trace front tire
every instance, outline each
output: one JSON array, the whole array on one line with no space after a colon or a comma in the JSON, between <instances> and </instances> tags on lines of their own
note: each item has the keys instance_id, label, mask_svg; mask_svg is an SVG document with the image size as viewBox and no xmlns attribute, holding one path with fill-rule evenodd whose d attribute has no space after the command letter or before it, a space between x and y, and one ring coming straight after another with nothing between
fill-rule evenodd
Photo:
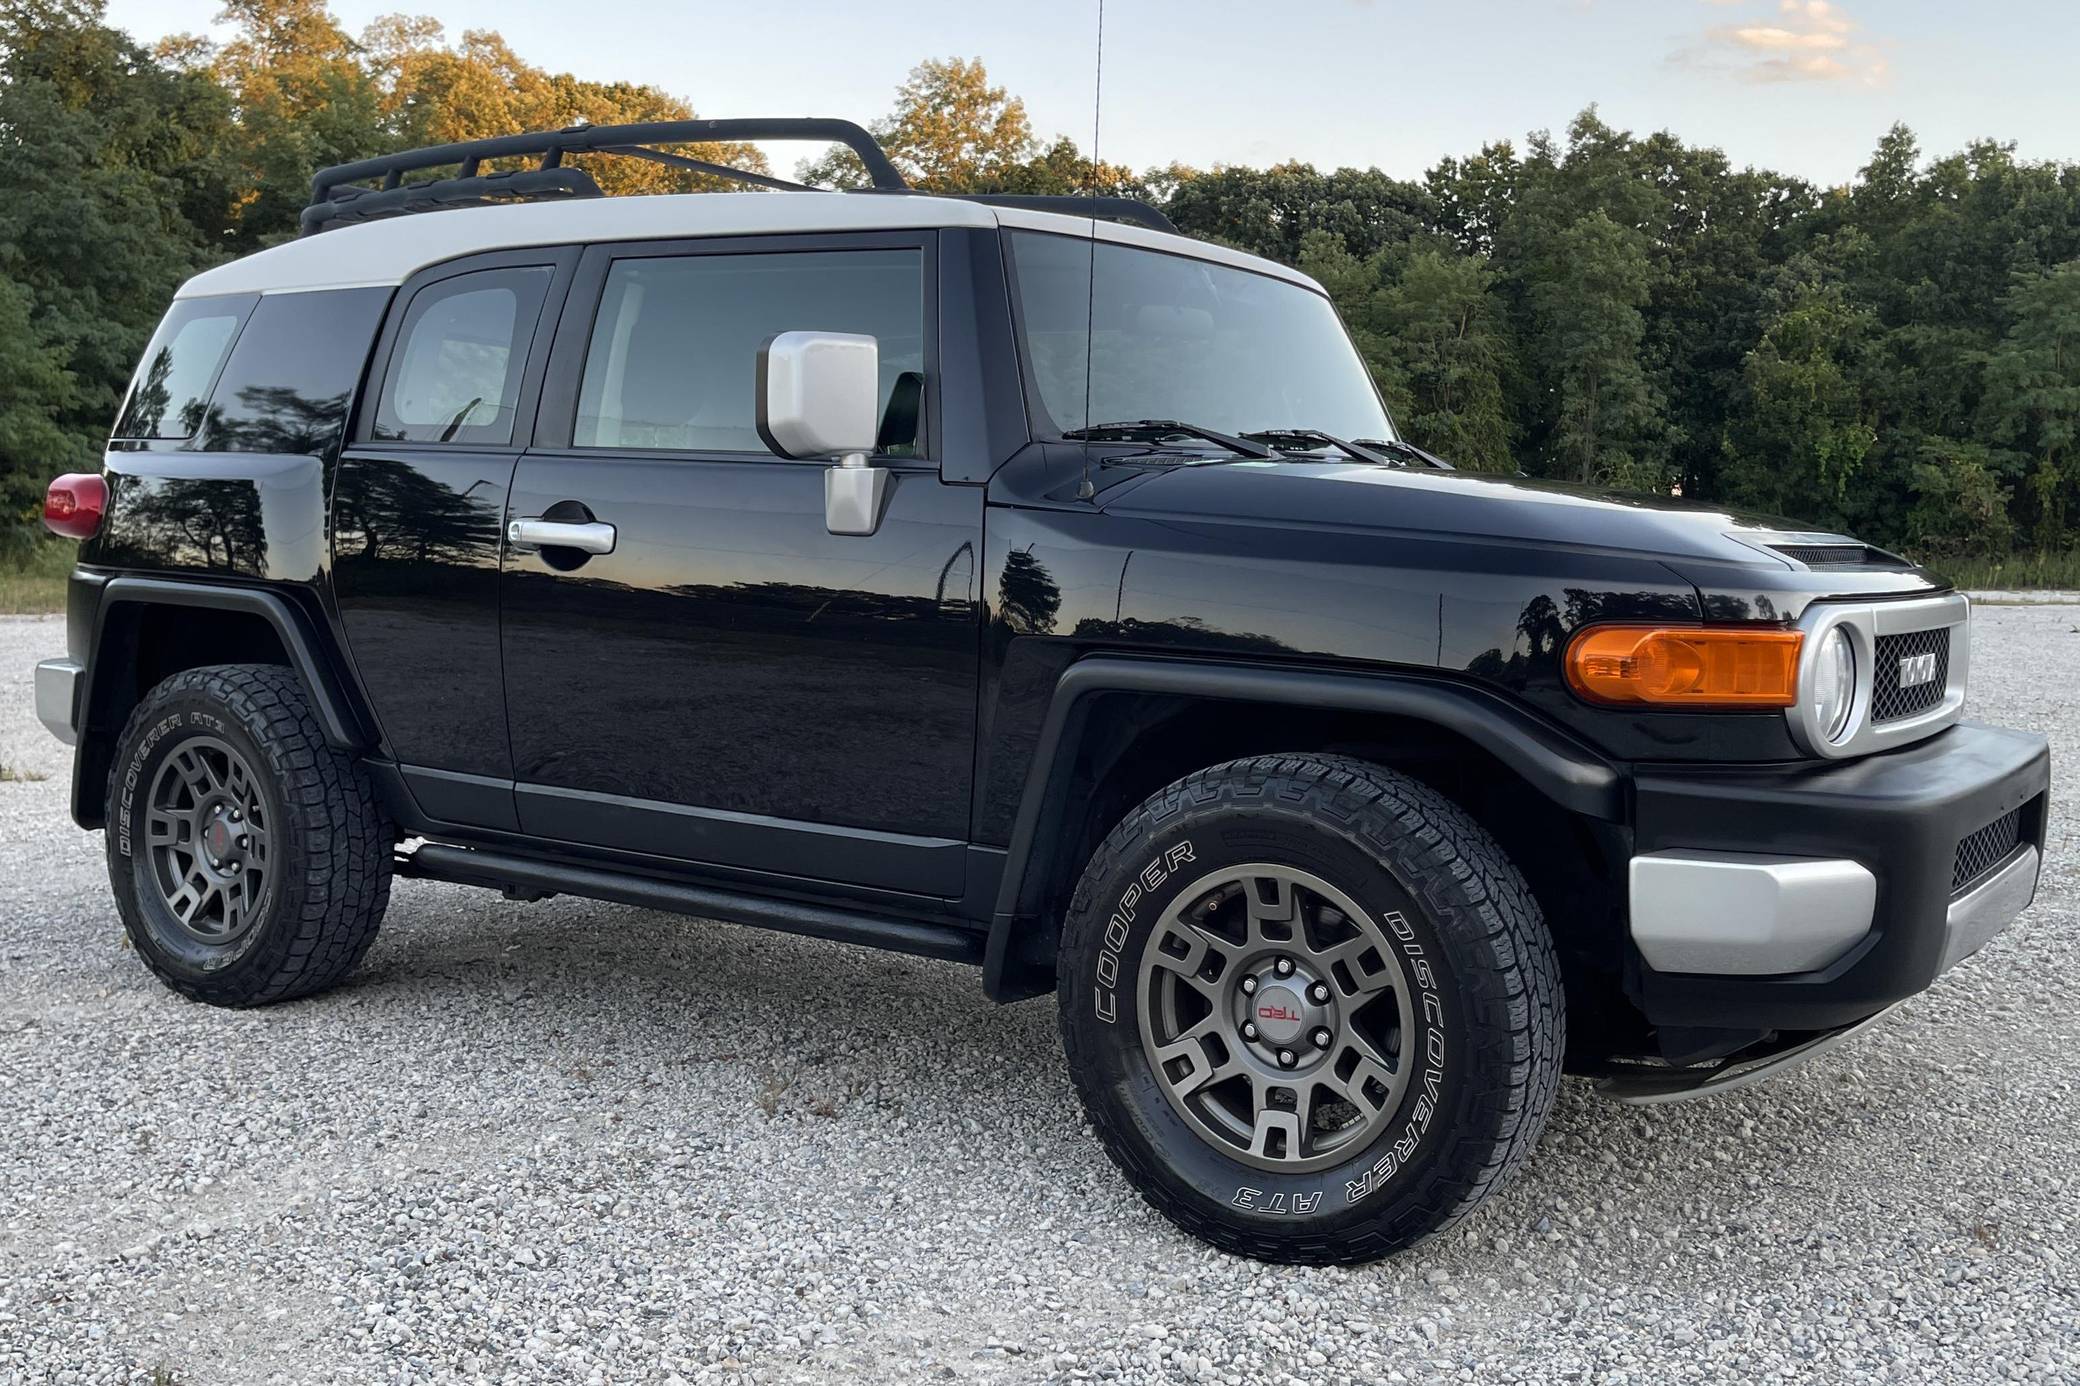
<instances>
[{"instance_id":1,"label":"front tire","mask_svg":"<svg viewBox=\"0 0 2080 1386\"><path fill-rule=\"evenodd\" d=\"M1363 1263L1398 1251L1460 1219L1528 1157L1557 1091L1564 1040L1563 1001L1553 944L1524 880L1480 825L1432 788L1371 763L1331 756L1272 756L1220 765L1172 784L1132 811L1092 856L1065 919L1061 958L1061 1027L1073 1079L1106 1150L1146 1199L1183 1229L1228 1250L1273 1262Z\"/></svg>"},{"instance_id":2,"label":"front tire","mask_svg":"<svg viewBox=\"0 0 2080 1386\"><path fill-rule=\"evenodd\" d=\"M195 1000L226 1007L251 1007L312 994L341 982L370 947L388 903L394 833L361 769L325 742L300 681L290 669L269 665L222 665L184 671L153 687L131 715L116 749L108 786L107 857L118 911L138 956L171 988Z\"/></svg>"}]
</instances>

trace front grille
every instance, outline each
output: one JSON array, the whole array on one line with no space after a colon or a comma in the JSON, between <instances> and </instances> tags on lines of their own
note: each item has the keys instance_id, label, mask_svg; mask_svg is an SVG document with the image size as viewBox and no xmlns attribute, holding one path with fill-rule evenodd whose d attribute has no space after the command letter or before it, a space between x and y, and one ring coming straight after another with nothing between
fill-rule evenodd
<instances>
[{"instance_id":1,"label":"front grille","mask_svg":"<svg viewBox=\"0 0 2080 1386\"><path fill-rule=\"evenodd\" d=\"M1873 723L1882 723L1922 713L1941 703L1947 691L1951 628L1941 627L1920 631L1878 636L1875 641L1875 673L1871 709ZM1901 661L1923 655L1933 655L1935 671L1932 679L1906 688L1900 686Z\"/></svg>"},{"instance_id":2,"label":"front grille","mask_svg":"<svg viewBox=\"0 0 2080 1386\"><path fill-rule=\"evenodd\" d=\"M1957 846L1953 868L1952 893L1960 893L2005 860L2019 844L2022 830L2023 809L2018 807L1961 840Z\"/></svg>"},{"instance_id":3,"label":"front grille","mask_svg":"<svg viewBox=\"0 0 2080 1386\"><path fill-rule=\"evenodd\" d=\"M1839 568L1872 567L1890 569L1902 569L1910 565L1895 555L1860 543L1841 544L1773 544L1768 547L1788 558L1812 568Z\"/></svg>"}]
</instances>

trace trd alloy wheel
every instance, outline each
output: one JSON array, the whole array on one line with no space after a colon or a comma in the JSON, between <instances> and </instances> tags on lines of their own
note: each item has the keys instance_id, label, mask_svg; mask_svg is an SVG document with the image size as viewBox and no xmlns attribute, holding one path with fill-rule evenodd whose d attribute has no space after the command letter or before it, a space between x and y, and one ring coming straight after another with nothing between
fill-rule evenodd
<instances>
[{"instance_id":1,"label":"trd alloy wheel","mask_svg":"<svg viewBox=\"0 0 2080 1386\"><path fill-rule=\"evenodd\" d=\"M271 810L245 757L220 736L197 732L173 744L158 766L144 801L144 875L176 927L200 944L220 947L237 943L261 918L269 884L269 849Z\"/></svg>"},{"instance_id":2,"label":"trd alloy wheel","mask_svg":"<svg viewBox=\"0 0 2080 1386\"><path fill-rule=\"evenodd\" d=\"M1324 1263L1364 1261L1394 1252L1458 1219L1528 1157L1557 1088L1564 1027L1557 961L1534 898L1494 841L1456 805L1415 780L1370 763L1338 757L1284 756L1234 762L1189 776L1153 796L1125 818L1090 860L1064 923L1060 993L1065 1046L1084 1105L1112 1157L1155 1208L1208 1242L1262 1259Z\"/></svg>"},{"instance_id":3,"label":"trd alloy wheel","mask_svg":"<svg viewBox=\"0 0 2080 1386\"><path fill-rule=\"evenodd\" d=\"M1243 1163L1282 1174L1332 1167L1376 1138L1409 1086L1424 1028L1389 932L1334 886L1306 871L1264 861L1215 870L1178 891L1141 950L1138 1009L1143 1050L1170 1105L1205 1139Z\"/></svg>"}]
</instances>

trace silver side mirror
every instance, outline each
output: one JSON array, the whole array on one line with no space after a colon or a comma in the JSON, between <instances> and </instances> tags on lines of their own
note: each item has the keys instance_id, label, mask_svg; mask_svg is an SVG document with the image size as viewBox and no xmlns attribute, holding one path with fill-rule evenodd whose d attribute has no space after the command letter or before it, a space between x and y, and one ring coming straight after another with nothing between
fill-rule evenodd
<instances>
[{"instance_id":1,"label":"silver side mirror","mask_svg":"<svg viewBox=\"0 0 2080 1386\"><path fill-rule=\"evenodd\" d=\"M761 438L777 455L800 460L835 458L837 462L826 473L826 528L833 534L868 535L877 530L887 486L888 469L867 464L880 428L878 342L870 335L791 330L774 336L761 347L757 359L756 426Z\"/></svg>"}]
</instances>

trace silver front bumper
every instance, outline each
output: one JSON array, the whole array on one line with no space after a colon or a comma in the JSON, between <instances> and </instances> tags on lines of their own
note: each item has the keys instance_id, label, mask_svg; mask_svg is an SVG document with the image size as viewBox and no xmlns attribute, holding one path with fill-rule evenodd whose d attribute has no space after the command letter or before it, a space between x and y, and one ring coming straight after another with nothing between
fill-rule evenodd
<instances>
[{"instance_id":1,"label":"silver front bumper","mask_svg":"<svg viewBox=\"0 0 2080 1386\"><path fill-rule=\"evenodd\" d=\"M1657 971L1667 973L1764 976L1811 972L1827 966L1861 942L1872 930L1877 889L1875 876L1857 861L1710 851L1662 851L1632 858L1629 872L1631 933L1645 962Z\"/></svg>"},{"instance_id":2,"label":"silver front bumper","mask_svg":"<svg viewBox=\"0 0 2080 1386\"><path fill-rule=\"evenodd\" d=\"M1985 943L2008 927L2033 901L2042 863L2037 846L2023 844L2003 863L1950 903L1946 915L1946 942L1938 972L1945 972L1979 950Z\"/></svg>"},{"instance_id":3,"label":"silver front bumper","mask_svg":"<svg viewBox=\"0 0 2080 1386\"><path fill-rule=\"evenodd\" d=\"M72 746L77 740L77 707L79 690L84 678L84 667L77 661L62 658L42 661L36 665L34 681L36 710L39 719L48 730L62 742Z\"/></svg>"},{"instance_id":4,"label":"silver front bumper","mask_svg":"<svg viewBox=\"0 0 2080 1386\"><path fill-rule=\"evenodd\" d=\"M1630 928L1644 962L1659 972L1737 976L1774 976L1819 971L1844 956L1872 931L1877 883L1870 870L1850 860L1764 856L1740 853L1667 851L1632 858L1630 866ZM1939 975L1973 954L2016 919L2032 903L2041 867L2039 850L2025 843L1948 905Z\"/></svg>"}]
</instances>

